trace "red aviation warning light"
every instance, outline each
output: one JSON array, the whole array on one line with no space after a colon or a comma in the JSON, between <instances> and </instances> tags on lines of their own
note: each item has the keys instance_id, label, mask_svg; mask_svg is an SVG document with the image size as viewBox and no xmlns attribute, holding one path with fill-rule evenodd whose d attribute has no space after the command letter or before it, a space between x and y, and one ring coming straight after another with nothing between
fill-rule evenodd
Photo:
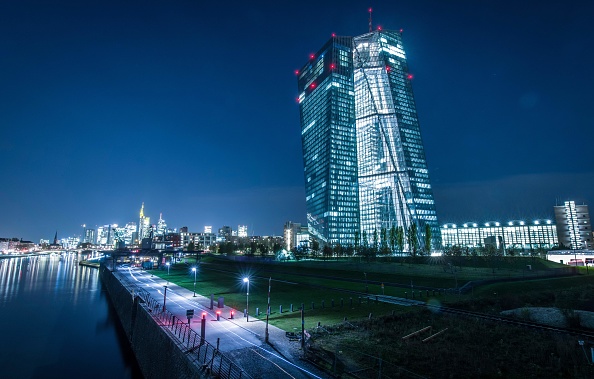
<instances>
[{"instance_id":1,"label":"red aviation warning light","mask_svg":"<svg viewBox=\"0 0 594 379\"><path fill-rule=\"evenodd\" d=\"M299 70L296 70L294 71L295 75L299 75Z\"/></svg>"},{"instance_id":2,"label":"red aviation warning light","mask_svg":"<svg viewBox=\"0 0 594 379\"><path fill-rule=\"evenodd\" d=\"M310 89L315 89L316 87L316 83L311 83L310 85Z\"/></svg>"},{"instance_id":3,"label":"red aviation warning light","mask_svg":"<svg viewBox=\"0 0 594 379\"><path fill-rule=\"evenodd\" d=\"M315 54L310 54L310 59L314 59L315 58Z\"/></svg>"},{"instance_id":4,"label":"red aviation warning light","mask_svg":"<svg viewBox=\"0 0 594 379\"><path fill-rule=\"evenodd\" d=\"M382 31L382 27L380 26L378 26L377 29L378 31Z\"/></svg>"},{"instance_id":5,"label":"red aviation warning light","mask_svg":"<svg viewBox=\"0 0 594 379\"><path fill-rule=\"evenodd\" d=\"M336 37L336 33L332 33L331 35L332 37Z\"/></svg>"},{"instance_id":6,"label":"red aviation warning light","mask_svg":"<svg viewBox=\"0 0 594 379\"><path fill-rule=\"evenodd\" d=\"M333 70L336 68L335 64L333 63L331 64L330 65L330 69Z\"/></svg>"},{"instance_id":7,"label":"red aviation warning light","mask_svg":"<svg viewBox=\"0 0 594 379\"><path fill-rule=\"evenodd\" d=\"M389 72L391 71L391 67L390 66L386 66L386 71Z\"/></svg>"},{"instance_id":8,"label":"red aviation warning light","mask_svg":"<svg viewBox=\"0 0 594 379\"><path fill-rule=\"evenodd\" d=\"M414 76L413 75L409 73L407 76L408 81L409 80L412 80Z\"/></svg>"}]
</instances>

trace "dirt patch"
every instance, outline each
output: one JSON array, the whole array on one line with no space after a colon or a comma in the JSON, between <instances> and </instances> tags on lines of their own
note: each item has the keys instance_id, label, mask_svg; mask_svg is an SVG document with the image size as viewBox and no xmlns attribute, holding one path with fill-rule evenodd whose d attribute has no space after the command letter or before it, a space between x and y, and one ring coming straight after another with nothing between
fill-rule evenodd
<instances>
[{"instance_id":1,"label":"dirt patch","mask_svg":"<svg viewBox=\"0 0 594 379\"><path fill-rule=\"evenodd\" d=\"M525 318L535 322L558 327L569 327L569 322L566 315L567 313L558 308L550 307L525 307L501 312L501 314L508 316L511 315L522 318ZM594 329L594 312L590 312L578 310L573 310L573 314L579 317L581 326L590 329Z\"/></svg>"}]
</instances>

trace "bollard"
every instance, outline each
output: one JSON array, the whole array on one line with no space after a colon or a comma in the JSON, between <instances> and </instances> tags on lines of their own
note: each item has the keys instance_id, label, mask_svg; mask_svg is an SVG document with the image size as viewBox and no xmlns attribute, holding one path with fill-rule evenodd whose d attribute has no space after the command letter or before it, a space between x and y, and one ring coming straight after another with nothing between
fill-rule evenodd
<instances>
[{"instance_id":1,"label":"bollard","mask_svg":"<svg viewBox=\"0 0 594 379\"><path fill-rule=\"evenodd\" d=\"M259 316L260 314L259 308L257 306L256 311L256 316Z\"/></svg>"},{"instance_id":2,"label":"bollard","mask_svg":"<svg viewBox=\"0 0 594 379\"><path fill-rule=\"evenodd\" d=\"M281 304L279 307L279 313L282 314L283 312L283 307Z\"/></svg>"},{"instance_id":3,"label":"bollard","mask_svg":"<svg viewBox=\"0 0 594 379\"><path fill-rule=\"evenodd\" d=\"M220 311L216 311L216 315L217 321L220 321L220 316L221 312Z\"/></svg>"},{"instance_id":4,"label":"bollard","mask_svg":"<svg viewBox=\"0 0 594 379\"><path fill-rule=\"evenodd\" d=\"M234 312L232 309L230 312L230 319L233 319L234 317Z\"/></svg>"},{"instance_id":5,"label":"bollard","mask_svg":"<svg viewBox=\"0 0 594 379\"><path fill-rule=\"evenodd\" d=\"M210 308L212 311L213 307L214 299L214 294L211 294L210 301Z\"/></svg>"},{"instance_id":6,"label":"bollard","mask_svg":"<svg viewBox=\"0 0 594 379\"><path fill-rule=\"evenodd\" d=\"M243 314L244 314L243 317L246 317L247 315L247 309L244 309Z\"/></svg>"},{"instance_id":7,"label":"bollard","mask_svg":"<svg viewBox=\"0 0 594 379\"><path fill-rule=\"evenodd\" d=\"M204 312L202 313L201 326L201 332L200 343L201 345L204 344L205 340L205 329L206 313Z\"/></svg>"},{"instance_id":8,"label":"bollard","mask_svg":"<svg viewBox=\"0 0 594 379\"><path fill-rule=\"evenodd\" d=\"M293 304L290 304L290 312L293 312Z\"/></svg>"}]
</instances>

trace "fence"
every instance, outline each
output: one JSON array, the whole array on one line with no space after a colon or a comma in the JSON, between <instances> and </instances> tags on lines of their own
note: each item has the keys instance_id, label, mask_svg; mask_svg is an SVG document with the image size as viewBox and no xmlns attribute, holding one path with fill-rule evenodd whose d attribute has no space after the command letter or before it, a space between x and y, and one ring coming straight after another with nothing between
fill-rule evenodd
<instances>
[{"instance_id":1,"label":"fence","mask_svg":"<svg viewBox=\"0 0 594 379\"><path fill-rule=\"evenodd\" d=\"M132 284L126 279L120 281L124 287L126 287L133 297L137 296L144 302L143 306L148 310L154 321L176 339L179 347L183 351L184 349L189 358L216 377L224 379L252 379L247 373L219 351L218 340L216 347L211 344L204 339L186 323L168 311L163 309L163 305L156 300L145 290Z\"/></svg>"}]
</instances>

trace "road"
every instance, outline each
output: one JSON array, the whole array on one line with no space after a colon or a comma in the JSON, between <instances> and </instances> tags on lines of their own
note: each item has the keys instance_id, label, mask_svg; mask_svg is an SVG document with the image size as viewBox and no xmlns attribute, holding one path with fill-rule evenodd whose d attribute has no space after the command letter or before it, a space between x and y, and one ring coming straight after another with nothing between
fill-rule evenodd
<instances>
[{"instance_id":1,"label":"road","mask_svg":"<svg viewBox=\"0 0 594 379\"><path fill-rule=\"evenodd\" d=\"M226 306L219 309L215 300L213 309L210 309L210 299L199 295L193 296L193 292L137 268L117 268L114 273L120 281L143 289L162 304L165 298L165 285L167 289L165 304L166 309L181 320L187 320L186 311L194 308L194 315L190 324L193 330L200 334L202 313L206 314L206 324L205 339L216 347L219 340L219 350L231 359L253 378L325 378L329 376L305 362L299 360L299 342L290 342L283 331L269 324L269 343L264 343L265 322L251 317L248 323L242 312ZM230 311L234 311L234 318L230 319ZM217 322L217 311L222 312Z\"/></svg>"}]
</instances>

